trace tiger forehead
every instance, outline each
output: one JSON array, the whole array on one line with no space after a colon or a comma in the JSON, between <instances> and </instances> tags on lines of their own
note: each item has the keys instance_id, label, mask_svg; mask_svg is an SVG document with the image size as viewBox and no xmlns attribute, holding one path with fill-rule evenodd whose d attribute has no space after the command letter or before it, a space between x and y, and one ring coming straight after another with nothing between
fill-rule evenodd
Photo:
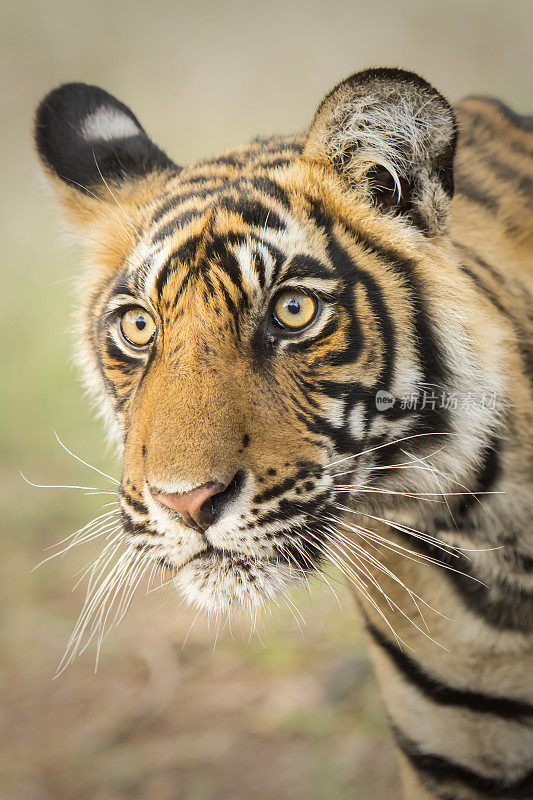
<instances>
[{"instance_id":1,"label":"tiger forehead","mask_svg":"<svg viewBox=\"0 0 533 800\"><path fill-rule=\"evenodd\" d=\"M303 287L309 280L317 282L324 291L334 290L336 275L329 258L322 233L307 217L299 218L288 203L281 210L276 200L268 202L270 195L261 199L253 195L253 190L246 191L237 192L226 189L218 196L209 195L199 207L189 208L189 201L173 193L171 221L165 213L163 228L166 232L163 237L159 218L149 226L147 240L138 254L137 286L158 299L171 284L182 293L187 285L202 283L209 293L213 290L212 282L231 282L237 290L259 295L282 281L292 279Z\"/></svg>"}]
</instances>

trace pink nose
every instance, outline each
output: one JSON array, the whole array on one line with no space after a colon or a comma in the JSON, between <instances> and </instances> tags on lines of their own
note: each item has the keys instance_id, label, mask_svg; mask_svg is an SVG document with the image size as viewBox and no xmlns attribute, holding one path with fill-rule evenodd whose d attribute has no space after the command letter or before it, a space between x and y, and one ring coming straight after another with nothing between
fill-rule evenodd
<instances>
[{"instance_id":1,"label":"pink nose","mask_svg":"<svg viewBox=\"0 0 533 800\"><path fill-rule=\"evenodd\" d=\"M178 513L184 523L190 527L204 530L212 524L218 514L218 510L211 499L220 494L226 489L225 485L219 482L212 481L199 486L187 492L181 493L169 493L159 492L155 489L151 489L152 497L170 509Z\"/></svg>"}]
</instances>

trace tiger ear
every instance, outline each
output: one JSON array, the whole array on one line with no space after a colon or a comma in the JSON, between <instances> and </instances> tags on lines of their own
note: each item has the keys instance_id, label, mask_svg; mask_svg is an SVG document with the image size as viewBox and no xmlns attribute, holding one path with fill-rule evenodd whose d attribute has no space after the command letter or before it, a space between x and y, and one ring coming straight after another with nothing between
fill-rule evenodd
<instances>
[{"instance_id":1,"label":"tiger ear","mask_svg":"<svg viewBox=\"0 0 533 800\"><path fill-rule=\"evenodd\" d=\"M154 193L155 189L179 169L150 139L130 109L114 97L98 87L80 83L69 83L56 88L45 97L38 107L35 119L35 144L46 174L56 190L68 216L78 230L95 232L106 226L117 229L124 224L124 215L134 218Z\"/></svg>"},{"instance_id":2,"label":"tiger ear","mask_svg":"<svg viewBox=\"0 0 533 800\"><path fill-rule=\"evenodd\" d=\"M404 215L429 235L440 234L446 227L449 204L454 192L453 165L457 134L455 116L448 102L429 84L416 74L393 68L376 68L357 73L340 83L327 95L318 108L312 122L304 150L304 158L332 165L355 191L371 199L382 210Z\"/></svg>"}]
</instances>

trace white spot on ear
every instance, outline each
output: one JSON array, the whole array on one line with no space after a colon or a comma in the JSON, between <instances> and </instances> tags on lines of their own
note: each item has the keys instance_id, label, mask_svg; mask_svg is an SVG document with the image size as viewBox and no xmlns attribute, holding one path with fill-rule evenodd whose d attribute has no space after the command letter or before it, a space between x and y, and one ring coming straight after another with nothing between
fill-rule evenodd
<instances>
[{"instance_id":1,"label":"white spot on ear","mask_svg":"<svg viewBox=\"0 0 533 800\"><path fill-rule=\"evenodd\" d=\"M87 117L82 124L82 134L87 141L95 141L102 140L109 141L120 138L127 138L138 134L142 131L129 116L117 109L106 106L102 106Z\"/></svg>"}]
</instances>

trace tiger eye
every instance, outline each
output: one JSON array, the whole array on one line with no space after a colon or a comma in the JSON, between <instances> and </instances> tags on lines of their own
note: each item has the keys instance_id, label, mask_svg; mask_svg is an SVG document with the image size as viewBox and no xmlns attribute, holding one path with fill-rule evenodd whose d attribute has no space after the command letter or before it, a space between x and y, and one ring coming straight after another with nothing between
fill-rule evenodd
<instances>
[{"instance_id":1,"label":"tiger eye","mask_svg":"<svg viewBox=\"0 0 533 800\"><path fill-rule=\"evenodd\" d=\"M120 331L124 339L129 343L137 347L145 346L150 343L154 335L156 326L154 321L150 314L143 309L139 307L130 309L123 314L120 320Z\"/></svg>"},{"instance_id":2,"label":"tiger eye","mask_svg":"<svg viewBox=\"0 0 533 800\"><path fill-rule=\"evenodd\" d=\"M316 314L317 308L317 303L316 299L302 291L296 290L289 290L283 292L276 298L273 309L274 317L279 326L291 331L297 331L303 329L312 322Z\"/></svg>"}]
</instances>

